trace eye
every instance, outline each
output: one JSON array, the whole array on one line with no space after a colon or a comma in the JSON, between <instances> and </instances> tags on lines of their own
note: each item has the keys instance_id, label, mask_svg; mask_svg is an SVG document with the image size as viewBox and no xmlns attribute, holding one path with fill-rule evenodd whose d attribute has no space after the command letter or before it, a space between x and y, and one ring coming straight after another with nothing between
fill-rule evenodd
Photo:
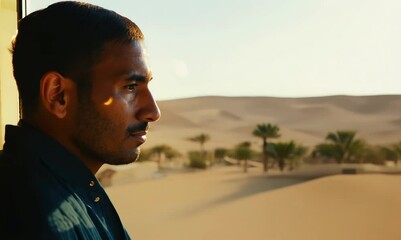
<instances>
[{"instance_id":1,"label":"eye","mask_svg":"<svg viewBox=\"0 0 401 240\"><path fill-rule=\"evenodd\" d=\"M129 91L133 92L137 89L135 88L139 85L136 83L131 83L133 84L125 85L127 86L123 87Z\"/></svg>"}]
</instances>

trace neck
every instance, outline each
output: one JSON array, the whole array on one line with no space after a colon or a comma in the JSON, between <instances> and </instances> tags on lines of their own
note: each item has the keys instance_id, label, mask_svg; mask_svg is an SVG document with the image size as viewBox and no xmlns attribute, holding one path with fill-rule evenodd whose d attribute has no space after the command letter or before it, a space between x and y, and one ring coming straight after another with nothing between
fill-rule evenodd
<instances>
[{"instance_id":1,"label":"neck","mask_svg":"<svg viewBox=\"0 0 401 240\"><path fill-rule=\"evenodd\" d=\"M66 149L74 155L85 164L87 168L91 171L94 176L103 164L103 163L95 159L91 158L84 154L82 152L76 145L72 143L69 136L65 134L69 132L69 128L67 125L63 124L58 121L54 121L54 119L40 119L33 117L29 118L25 118L20 120L25 122L34 127L40 130L58 142Z\"/></svg>"}]
</instances>

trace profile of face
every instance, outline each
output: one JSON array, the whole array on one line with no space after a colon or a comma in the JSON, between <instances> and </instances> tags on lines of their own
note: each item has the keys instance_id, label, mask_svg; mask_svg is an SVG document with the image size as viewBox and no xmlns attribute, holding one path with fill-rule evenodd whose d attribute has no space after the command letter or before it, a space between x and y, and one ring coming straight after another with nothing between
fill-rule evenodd
<instances>
[{"instance_id":1,"label":"profile of face","mask_svg":"<svg viewBox=\"0 0 401 240\"><path fill-rule=\"evenodd\" d=\"M146 52L142 41L138 40L131 43L121 43L115 42L106 44L103 51L99 62L93 66L91 81L92 85L90 96L80 99L76 105L75 130L71 137L71 141L85 156L100 162L116 165L132 163L138 158L140 151L139 146L145 142L149 122L157 121L160 116L160 112L148 86L149 82L152 78L146 57Z\"/></svg>"}]
</instances>

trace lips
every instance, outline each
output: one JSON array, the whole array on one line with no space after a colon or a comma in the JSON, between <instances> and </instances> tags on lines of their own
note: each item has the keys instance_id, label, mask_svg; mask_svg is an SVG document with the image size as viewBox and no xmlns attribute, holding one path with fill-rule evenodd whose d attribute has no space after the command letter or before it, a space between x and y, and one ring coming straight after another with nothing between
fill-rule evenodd
<instances>
[{"instance_id":1,"label":"lips","mask_svg":"<svg viewBox=\"0 0 401 240\"><path fill-rule=\"evenodd\" d=\"M134 132L130 133L130 137L134 139L141 144L142 144L146 141L146 137L147 131L137 131L139 132Z\"/></svg>"}]
</instances>

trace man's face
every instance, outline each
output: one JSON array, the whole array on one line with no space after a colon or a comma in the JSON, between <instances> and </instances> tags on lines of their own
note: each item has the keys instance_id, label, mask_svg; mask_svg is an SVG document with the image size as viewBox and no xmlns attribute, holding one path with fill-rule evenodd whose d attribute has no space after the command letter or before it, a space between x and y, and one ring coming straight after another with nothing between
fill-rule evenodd
<instances>
[{"instance_id":1,"label":"man's face","mask_svg":"<svg viewBox=\"0 0 401 240\"><path fill-rule=\"evenodd\" d=\"M72 141L85 156L100 162L117 165L130 163L135 161L139 155L139 146L145 142L148 123L158 120L160 116L160 111L149 90L148 84L152 77L146 61L146 55L142 41L135 41L129 44L117 43L107 44L99 62L92 68L92 87L90 97L81 97L77 109L76 130L72 137Z\"/></svg>"}]
</instances>

